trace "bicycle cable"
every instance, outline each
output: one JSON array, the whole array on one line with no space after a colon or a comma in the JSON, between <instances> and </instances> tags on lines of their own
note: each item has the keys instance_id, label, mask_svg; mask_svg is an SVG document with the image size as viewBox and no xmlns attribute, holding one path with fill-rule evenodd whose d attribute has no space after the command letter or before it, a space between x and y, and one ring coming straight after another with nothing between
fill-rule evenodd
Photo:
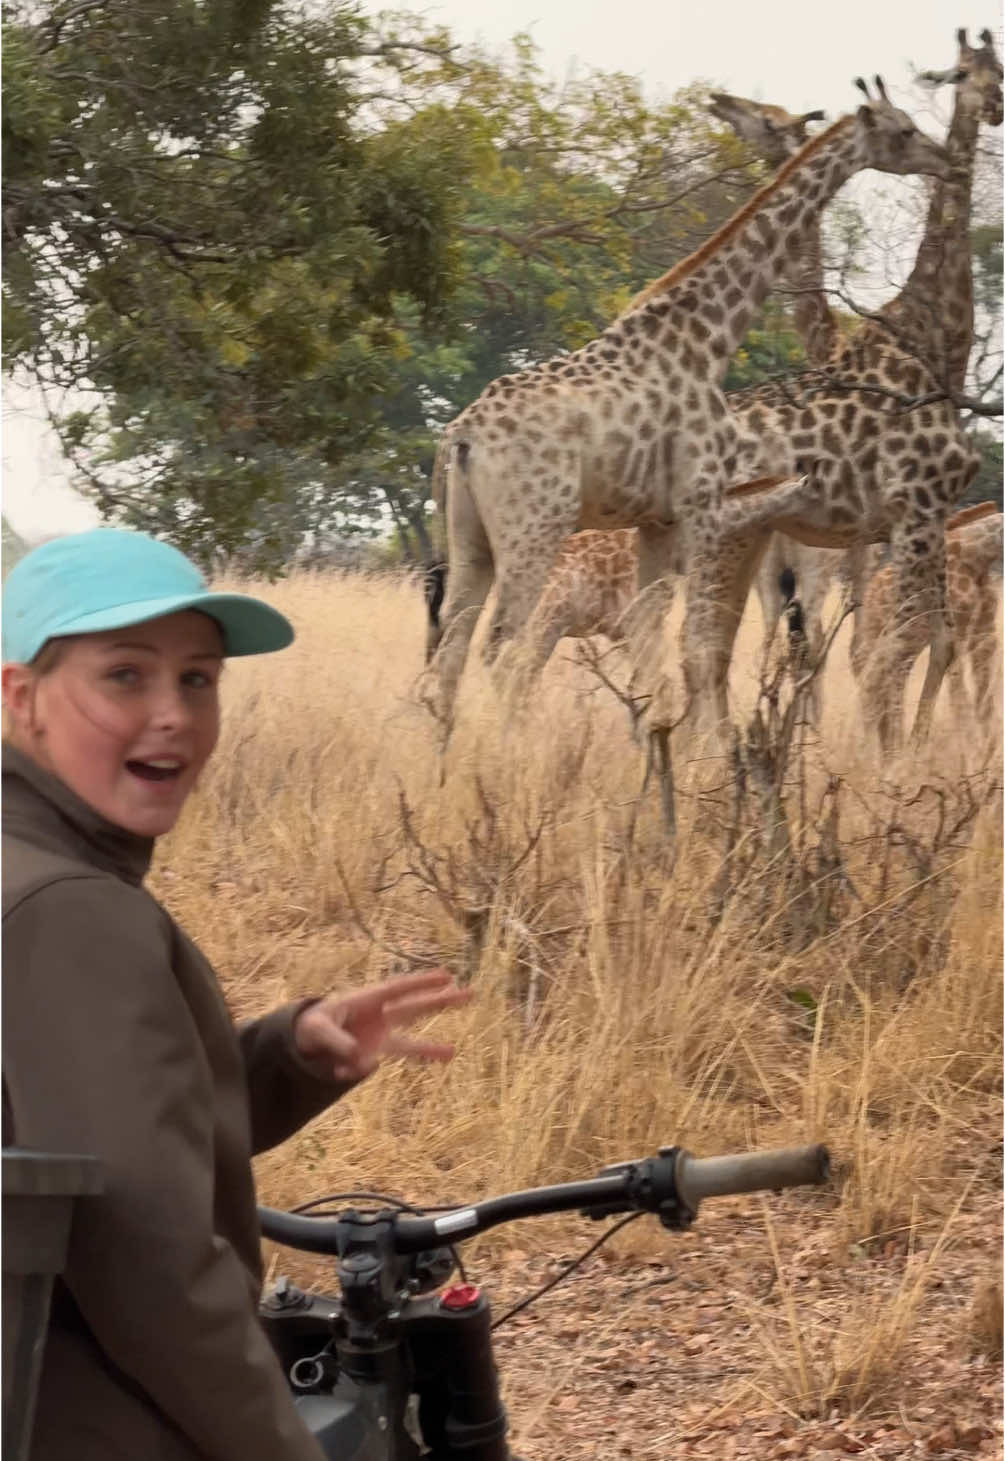
<instances>
[{"instance_id":1,"label":"bicycle cable","mask_svg":"<svg viewBox=\"0 0 1005 1461\"><path fill-rule=\"evenodd\" d=\"M627 1225L648 1214L643 1211L639 1211L627 1215L609 1228L579 1256L537 1290L521 1300L492 1323L491 1330L495 1330L509 1319L529 1306L565 1279L580 1266L618 1231Z\"/></svg>"},{"instance_id":2,"label":"bicycle cable","mask_svg":"<svg viewBox=\"0 0 1005 1461\"><path fill-rule=\"evenodd\" d=\"M400 1211L420 1216L427 1212L452 1211L453 1207L444 1205L422 1208L380 1192L360 1190L326 1195L295 1207L291 1211L298 1214L315 1217L340 1217L339 1212L327 1212L323 1210L326 1204L358 1200L379 1201ZM458 1249L452 1244L444 1244L451 1254L461 1281L467 1283L468 1277Z\"/></svg>"},{"instance_id":3,"label":"bicycle cable","mask_svg":"<svg viewBox=\"0 0 1005 1461\"><path fill-rule=\"evenodd\" d=\"M292 1213L314 1216L338 1217L339 1213L328 1213L315 1210L327 1204L355 1200L365 1200L382 1202L399 1210L421 1216L423 1209L380 1192L361 1190L330 1194L307 1202L291 1209Z\"/></svg>"}]
</instances>

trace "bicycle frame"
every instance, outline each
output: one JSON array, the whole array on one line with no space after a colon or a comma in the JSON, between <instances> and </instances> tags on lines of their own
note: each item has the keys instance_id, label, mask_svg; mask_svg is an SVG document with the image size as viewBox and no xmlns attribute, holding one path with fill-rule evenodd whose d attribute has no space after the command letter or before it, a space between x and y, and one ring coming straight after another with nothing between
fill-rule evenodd
<instances>
[{"instance_id":1,"label":"bicycle frame","mask_svg":"<svg viewBox=\"0 0 1005 1461\"><path fill-rule=\"evenodd\" d=\"M454 1266L445 1249L403 1264L386 1250L394 1219L382 1214L370 1219L347 1214L346 1251L336 1266L343 1296L308 1295L283 1282L260 1305L261 1320L288 1376L304 1419L328 1456L343 1461L412 1461L420 1456L419 1438L437 1461L463 1456L468 1461L509 1461L506 1414L500 1398L492 1349L490 1305L476 1285L458 1284L435 1296L419 1297L408 1291L419 1281L424 1267L438 1278L446 1277Z\"/></svg>"}]
</instances>

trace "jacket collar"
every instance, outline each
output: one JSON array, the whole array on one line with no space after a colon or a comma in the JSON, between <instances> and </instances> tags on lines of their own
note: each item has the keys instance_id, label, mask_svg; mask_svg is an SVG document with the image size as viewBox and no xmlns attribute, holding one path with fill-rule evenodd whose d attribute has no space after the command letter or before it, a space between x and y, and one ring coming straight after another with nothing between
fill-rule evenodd
<instances>
[{"instance_id":1,"label":"jacket collar","mask_svg":"<svg viewBox=\"0 0 1005 1461\"><path fill-rule=\"evenodd\" d=\"M136 835L107 820L54 775L18 749L4 742L2 753L3 810L5 829L31 842L84 860L138 886L149 869L155 839Z\"/></svg>"}]
</instances>

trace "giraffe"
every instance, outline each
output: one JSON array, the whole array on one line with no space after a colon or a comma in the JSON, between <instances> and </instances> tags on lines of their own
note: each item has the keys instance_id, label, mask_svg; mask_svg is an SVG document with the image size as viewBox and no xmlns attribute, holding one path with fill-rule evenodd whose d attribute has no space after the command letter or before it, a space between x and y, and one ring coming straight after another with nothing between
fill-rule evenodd
<instances>
[{"instance_id":1,"label":"giraffe","mask_svg":"<svg viewBox=\"0 0 1005 1461\"><path fill-rule=\"evenodd\" d=\"M554 561L544 589L528 621L525 632L528 654L524 670L531 678L541 672L562 637L587 638L599 633L613 640L620 638L620 619L635 596L638 570L637 537L636 529L617 529L608 531L586 530L572 535L563 542ZM439 586L435 592L427 591L431 628L437 630L446 565L436 564L427 573L427 585L433 577Z\"/></svg>"},{"instance_id":2,"label":"giraffe","mask_svg":"<svg viewBox=\"0 0 1005 1461\"><path fill-rule=\"evenodd\" d=\"M994 502L986 502L964 509L946 523L947 598L957 642L957 653L949 672L957 698L964 704L968 701L963 665L969 661L973 685L972 709L976 720L990 712L997 643L997 620L1003 544L1003 515ZM869 582L864 597L861 633L852 641L851 669L861 684L868 662L893 618L895 585L889 564L879 569ZM908 622L902 633L902 652L914 661L928 643L927 627L921 617Z\"/></svg>"},{"instance_id":3,"label":"giraffe","mask_svg":"<svg viewBox=\"0 0 1005 1461\"><path fill-rule=\"evenodd\" d=\"M840 561L832 550L808 546L777 532L770 538L754 580L763 620L762 664L767 662L768 653L783 614L787 617L791 633L797 622L801 655L816 656L823 642L823 605L837 573L844 578L855 578L855 565ZM825 367L840 345L839 327L824 289L820 213L811 218L799 247L783 273L794 300L794 322L810 366ZM710 112L733 129L768 164L777 169L807 141L807 123L825 119L825 112L817 110L795 115L781 107L718 91L710 92ZM810 688L811 711L817 723L820 718L820 683L814 679Z\"/></svg>"},{"instance_id":4,"label":"giraffe","mask_svg":"<svg viewBox=\"0 0 1005 1461\"><path fill-rule=\"evenodd\" d=\"M477 620L494 583L497 593L486 645L489 660L522 630L534 609L562 541L580 528L638 527L640 589L660 581L679 539L680 559L689 565L682 659L692 701L704 695L714 728L726 717L722 635L717 633L717 543L723 531L723 496L728 483L769 472L789 476L795 466L784 442L765 431L772 450L787 452L785 460L750 462L720 387L731 355L809 221L847 179L865 167L948 178L952 167L945 149L920 132L883 91L812 139L704 245L642 291L602 335L573 354L495 381L447 427L434 464L434 497L445 503L450 571L432 670L437 683L440 712L449 712ZM791 513L805 501L804 481L777 481L727 514L732 534Z\"/></svg>"},{"instance_id":5,"label":"giraffe","mask_svg":"<svg viewBox=\"0 0 1005 1461\"><path fill-rule=\"evenodd\" d=\"M940 178L933 187L924 234L912 273L900 294L867 320L821 370L807 372L795 382L778 382L733 395L730 405L747 430L782 430L795 453L809 462L814 491L811 510L775 525L803 542L836 548L887 541L897 590L893 624L866 668L863 699L885 752L899 745L904 689L912 660L898 647L909 623L920 615L927 625L931 651L913 730L915 741L926 735L936 694L952 659L952 632L945 599L945 523L980 463L963 431L951 396L962 389L972 332L973 302L969 243L970 192L979 125L1002 124L1002 68L986 30L977 49L958 31L959 64L934 80L953 79L957 92L946 146L955 163L951 177ZM719 618L726 663L756 554L756 536L721 544L711 597L730 609Z\"/></svg>"}]
</instances>

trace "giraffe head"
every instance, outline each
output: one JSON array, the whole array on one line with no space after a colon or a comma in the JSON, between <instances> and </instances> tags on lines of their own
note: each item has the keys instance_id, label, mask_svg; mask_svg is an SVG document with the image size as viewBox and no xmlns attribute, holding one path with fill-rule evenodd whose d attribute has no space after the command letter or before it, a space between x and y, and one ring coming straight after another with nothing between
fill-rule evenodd
<instances>
[{"instance_id":1,"label":"giraffe head","mask_svg":"<svg viewBox=\"0 0 1005 1461\"><path fill-rule=\"evenodd\" d=\"M970 46L965 28L957 31L958 63L944 72L928 71L919 74L918 80L936 87L949 83L959 88L957 95L958 102L973 109L978 121L988 126L1000 126L1003 120L1002 65L996 54L991 31L981 31L979 47Z\"/></svg>"},{"instance_id":2,"label":"giraffe head","mask_svg":"<svg viewBox=\"0 0 1005 1461\"><path fill-rule=\"evenodd\" d=\"M960 51L960 71L966 75L960 82L968 89L978 90L980 97L980 120L987 126L1001 126L1004 114L1002 85L1003 79L1003 69L1001 61L995 51L991 32L985 28L980 34L981 47L977 49L968 46L965 30L958 32Z\"/></svg>"},{"instance_id":3,"label":"giraffe head","mask_svg":"<svg viewBox=\"0 0 1005 1461\"><path fill-rule=\"evenodd\" d=\"M715 117L730 126L741 139L750 143L761 157L777 168L808 141L806 126L810 121L825 120L825 112L817 110L794 116L780 107L764 104L723 92L711 92L710 97L710 110Z\"/></svg>"},{"instance_id":4,"label":"giraffe head","mask_svg":"<svg viewBox=\"0 0 1005 1461\"><path fill-rule=\"evenodd\" d=\"M968 43L966 30L962 29L957 32L959 59L955 81L960 89L958 94L960 98L970 98L980 121L987 126L1001 126L1003 119L1002 64L995 52L991 31L985 30L980 33L980 48L973 47Z\"/></svg>"},{"instance_id":5,"label":"giraffe head","mask_svg":"<svg viewBox=\"0 0 1005 1461\"><path fill-rule=\"evenodd\" d=\"M954 175L954 164L946 149L922 132L907 114L891 102L881 77L875 76L875 98L863 78L857 78L855 84L867 99L858 109L855 119L855 138L863 166L894 174L927 174L947 181Z\"/></svg>"}]
</instances>

